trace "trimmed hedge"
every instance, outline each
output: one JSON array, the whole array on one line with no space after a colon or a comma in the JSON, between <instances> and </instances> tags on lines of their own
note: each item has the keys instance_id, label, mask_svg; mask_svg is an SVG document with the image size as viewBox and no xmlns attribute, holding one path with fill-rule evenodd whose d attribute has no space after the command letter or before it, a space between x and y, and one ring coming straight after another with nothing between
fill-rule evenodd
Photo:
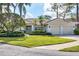
<instances>
[{"instance_id":1,"label":"trimmed hedge","mask_svg":"<svg viewBox=\"0 0 79 59\"><path fill-rule=\"evenodd\" d=\"M20 32L0 32L0 37L20 37L24 36L24 33Z\"/></svg>"},{"instance_id":2,"label":"trimmed hedge","mask_svg":"<svg viewBox=\"0 0 79 59\"><path fill-rule=\"evenodd\" d=\"M74 34L79 35L79 28L77 28L74 30Z\"/></svg>"},{"instance_id":3,"label":"trimmed hedge","mask_svg":"<svg viewBox=\"0 0 79 59\"><path fill-rule=\"evenodd\" d=\"M36 30L31 33L29 34L34 35L51 35L51 33L47 33L44 31L40 30Z\"/></svg>"}]
</instances>

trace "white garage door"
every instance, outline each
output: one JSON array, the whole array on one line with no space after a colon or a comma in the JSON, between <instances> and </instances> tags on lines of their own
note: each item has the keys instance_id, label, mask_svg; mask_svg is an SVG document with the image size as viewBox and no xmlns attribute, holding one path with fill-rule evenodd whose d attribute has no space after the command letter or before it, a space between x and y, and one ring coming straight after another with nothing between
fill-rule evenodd
<instances>
[{"instance_id":1,"label":"white garage door","mask_svg":"<svg viewBox=\"0 0 79 59\"><path fill-rule=\"evenodd\" d=\"M64 26L66 27L60 26L54 26L56 27L52 27L51 30L52 34L60 35L67 34L73 34L73 27L69 26Z\"/></svg>"},{"instance_id":2,"label":"white garage door","mask_svg":"<svg viewBox=\"0 0 79 59\"><path fill-rule=\"evenodd\" d=\"M60 34L60 29L59 31L60 28L56 26L52 27L51 30L52 34Z\"/></svg>"},{"instance_id":3,"label":"white garage door","mask_svg":"<svg viewBox=\"0 0 79 59\"><path fill-rule=\"evenodd\" d=\"M63 28L63 34L73 34L73 26L66 26L64 27Z\"/></svg>"}]
</instances>

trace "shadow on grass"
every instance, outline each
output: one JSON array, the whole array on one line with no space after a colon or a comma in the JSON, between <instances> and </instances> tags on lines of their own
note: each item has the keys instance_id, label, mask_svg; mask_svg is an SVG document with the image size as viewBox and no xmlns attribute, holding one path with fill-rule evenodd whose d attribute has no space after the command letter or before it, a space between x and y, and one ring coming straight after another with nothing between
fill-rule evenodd
<instances>
[{"instance_id":1,"label":"shadow on grass","mask_svg":"<svg viewBox=\"0 0 79 59\"><path fill-rule=\"evenodd\" d=\"M11 41L22 41L27 40L25 39L29 37L0 37L0 43L3 43L4 44Z\"/></svg>"},{"instance_id":2,"label":"shadow on grass","mask_svg":"<svg viewBox=\"0 0 79 59\"><path fill-rule=\"evenodd\" d=\"M0 42L0 45L8 44L6 42Z\"/></svg>"}]
</instances>

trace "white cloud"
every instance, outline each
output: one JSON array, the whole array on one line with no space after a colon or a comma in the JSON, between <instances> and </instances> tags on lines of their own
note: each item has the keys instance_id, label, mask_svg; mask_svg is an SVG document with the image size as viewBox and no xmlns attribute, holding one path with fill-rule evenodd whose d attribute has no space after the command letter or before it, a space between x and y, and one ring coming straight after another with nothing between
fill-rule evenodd
<instances>
[{"instance_id":1,"label":"white cloud","mask_svg":"<svg viewBox=\"0 0 79 59\"><path fill-rule=\"evenodd\" d=\"M56 16L54 12L50 11L47 11L51 9L51 7L50 3L44 3L44 9L43 7L44 11L43 15L48 15L53 17L51 18L55 18Z\"/></svg>"},{"instance_id":2,"label":"white cloud","mask_svg":"<svg viewBox=\"0 0 79 59\"><path fill-rule=\"evenodd\" d=\"M48 11L46 10L51 8L51 7L50 3L44 3L44 11Z\"/></svg>"},{"instance_id":3,"label":"white cloud","mask_svg":"<svg viewBox=\"0 0 79 59\"><path fill-rule=\"evenodd\" d=\"M43 15L51 15L53 13L47 10L51 8L50 3L44 3L44 9L43 7L44 12Z\"/></svg>"}]
</instances>

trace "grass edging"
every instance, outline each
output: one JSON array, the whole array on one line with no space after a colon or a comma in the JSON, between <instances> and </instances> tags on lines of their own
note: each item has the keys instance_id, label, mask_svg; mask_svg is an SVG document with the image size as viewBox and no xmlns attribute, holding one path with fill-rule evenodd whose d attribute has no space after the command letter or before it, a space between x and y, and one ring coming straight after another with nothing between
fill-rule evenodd
<instances>
[{"instance_id":1,"label":"grass edging","mask_svg":"<svg viewBox=\"0 0 79 59\"><path fill-rule=\"evenodd\" d=\"M67 43L72 42L77 40L67 39L57 37L49 36L29 36L31 37L27 37L13 38L14 39L10 38L0 38L0 42L5 42L5 43L17 46L29 47L28 48L40 46L53 45Z\"/></svg>"},{"instance_id":2,"label":"grass edging","mask_svg":"<svg viewBox=\"0 0 79 59\"><path fill-rule=\"evenodd\" d=\"M79 45L75 46L74 46L67 48L65 48L58 51L70 52L79 52Z\"/></svg>"}]
</instances>

